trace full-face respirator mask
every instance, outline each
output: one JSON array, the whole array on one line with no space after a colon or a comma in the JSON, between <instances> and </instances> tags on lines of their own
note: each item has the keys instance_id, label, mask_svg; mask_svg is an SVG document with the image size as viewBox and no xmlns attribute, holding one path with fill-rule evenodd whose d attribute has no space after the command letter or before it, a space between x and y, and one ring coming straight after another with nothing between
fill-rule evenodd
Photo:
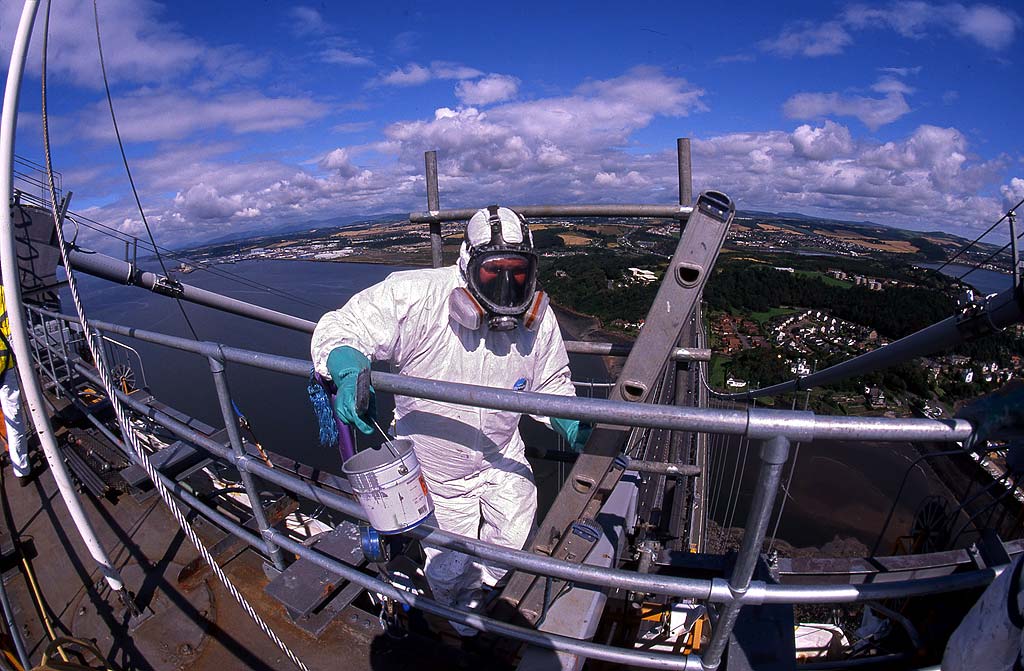
<instances>
[{"instance_id":1,"label":"full-face respirator mask","mask_svg":"<svg viewBox=\"0 0 1024 671\"><path fill-rule=\"evenodd\" d=\"M539 324L548 304L548 297L544 292L536 290L537 258L526 222L517 212L494 205L477 212L468 224L460 266L466 280L466 287L460 287L453 291L449 298L450 313L453 320L471 330L476 330L486 323L491 331L511 331L521 322L526 329L534 329Z\"/></svg>"}]
</instances>

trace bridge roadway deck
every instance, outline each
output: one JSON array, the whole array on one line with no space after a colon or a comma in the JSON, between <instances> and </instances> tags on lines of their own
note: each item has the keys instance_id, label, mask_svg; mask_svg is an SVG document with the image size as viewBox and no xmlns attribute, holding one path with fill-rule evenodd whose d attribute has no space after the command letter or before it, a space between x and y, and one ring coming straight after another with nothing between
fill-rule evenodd
<instances>
[{"instance_id":1,"label":"bridge roadway deck","mask_svg":"<svg viewBox=\"0 0 1024 671\"><path fill-rule=\"evenodd\" d=\"M5 533L36 547L31 564L58 633L95 639L114 669L184 669L204 671L235 669L274 671L295 668L253 622L212 575L190 592L177 584L178 571L198 556L156 496L140 502L124 494L115 502L80 495L95 530L141 606L151 608L156 614L130 631L127 614L106 585L71 522L65 506L48 470L23 489L7 465L0 474ZM396 641L383 634L376 616L351 606L315 640L290 622L282 606L263 593L267 581L260 556L247 550L224 564L225 570L255 608L310 669L342 668L355 671L386 671L412 668L445 670L478 667L483 660L428 639ZM2 575L33 663L37 664L47 640L23 570L13 565ZM194 521L201 537L211 544L220 538L219 531L206 522Z\"/></svg>"}]
</instances>

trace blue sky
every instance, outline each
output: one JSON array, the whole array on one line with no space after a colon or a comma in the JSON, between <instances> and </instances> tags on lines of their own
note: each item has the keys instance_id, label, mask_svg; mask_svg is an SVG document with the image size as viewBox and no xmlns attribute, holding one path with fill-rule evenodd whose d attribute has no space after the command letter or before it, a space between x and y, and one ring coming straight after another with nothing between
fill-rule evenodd
<instances>
[{"instance_id":1,"label":"blue sky","mask_svg":"<svg viewBox=\"0 0 1024 671\"><path fill-rule=\"evenodd\" d=\"M149 2L101 0L99 5L106 60L121 129L143 204L160 243L175 246L293 221L425 209L422 153L431 148L439 152L442 207L563 202L675 202L675 137L692 137L695 190L714 188L730 193L741 209L788 211L972 235L1024 196L1024 158L1015 88L1024 51L1022 14L1014 5L933 2L736 4L726 9L686 3L441 3L421 4ZM49 71L50 124L56 166L75 195L72 208L130 234L141 234L140 222L117 153L100 78L91 2L56 2L51 20ZM22 100L17 153L41 163L39 80L40 14ZM6 64L21 3L5 0L0 7L0 46Z\"/></svg>"}]
</instances>

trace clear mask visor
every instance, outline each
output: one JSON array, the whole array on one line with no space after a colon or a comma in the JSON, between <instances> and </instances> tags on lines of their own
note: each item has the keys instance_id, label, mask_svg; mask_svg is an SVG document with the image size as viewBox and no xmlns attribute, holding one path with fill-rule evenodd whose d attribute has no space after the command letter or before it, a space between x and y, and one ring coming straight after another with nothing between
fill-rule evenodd
<instances>
[{"instance_id":1,"label":"clear mask visor","mask_svg":"<svg viewBox=\"0 0 1024 671\"><path fill-rule=\"evenodd\" d=\"M491 307L509 309L524 307L532 298L535 287L535 261L531 257L513 253L504 253L484 256L473 260L470 267L474 288L480 299Z\"/></svg>"}]
</instances>

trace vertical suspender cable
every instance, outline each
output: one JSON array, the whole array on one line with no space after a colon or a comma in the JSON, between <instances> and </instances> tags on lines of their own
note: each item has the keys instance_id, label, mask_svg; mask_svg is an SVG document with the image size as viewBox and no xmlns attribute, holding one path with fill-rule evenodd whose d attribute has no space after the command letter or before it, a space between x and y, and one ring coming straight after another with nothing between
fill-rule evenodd
<instances>
[{"instance_id":1,"label":"vertical suspender cable","mask_svg":"<svg viewBox=\"0 0 1024 671\"><path fill-rule=\"evenodd\" d=\"M780 488L780 499L778 511L771 535L768 552L772 551L776 542L777 534L781 521L787 500L791 498L790 490L795 470L798 460L801 442L797 442L794 449L789 471L785 486ZM809 399L810 391L806 391L805 400L803 411L806 411L809 404ZM794 395L792 410L795 410L797 399Z\"/></svg>"},{"instance_id":2,"label":"vertical suspender cable","mask_svg":"<svg viewBox=\"0 0 1024 671\"><path fill-rule=\"evenodd\" d=\"M78 531L109 585L123 599L127 599L121 579L96 535L81 505L58 449L46 411L43 394L32 367L30 350L21 293L12 217L14 143L20 88L30 36L38 7L38 0L26 0L21 17L12 53L0 123L0 198L4 203L0 217L0 261L8 316L12 332L11 343L16 359L25 399L44 453L59 490Z\"/></svg>"}]
</instances>

